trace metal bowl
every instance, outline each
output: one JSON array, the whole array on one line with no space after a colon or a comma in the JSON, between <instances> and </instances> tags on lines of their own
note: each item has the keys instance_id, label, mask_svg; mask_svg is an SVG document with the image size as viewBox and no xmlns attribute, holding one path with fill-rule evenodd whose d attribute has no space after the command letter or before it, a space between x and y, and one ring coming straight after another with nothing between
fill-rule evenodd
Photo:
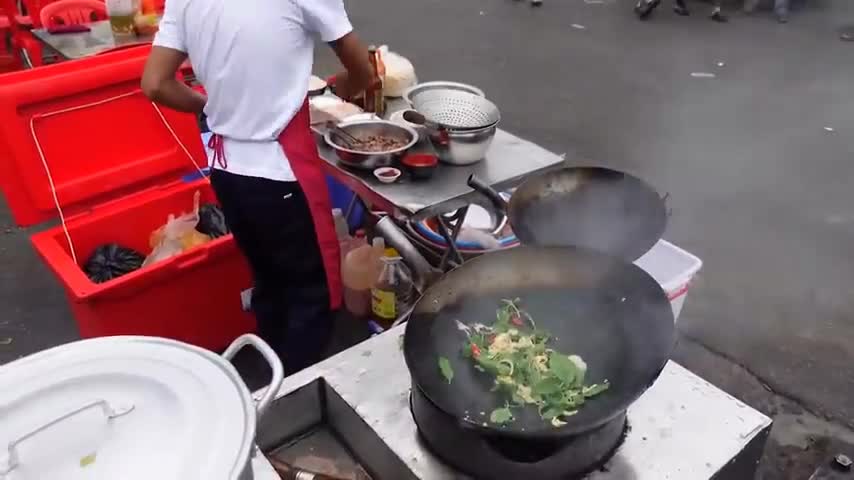
<instances>
[{"instance_id":1,"label":"metal bowl","mask_svg":"<svg viewBox=\"0 0 854 480\"><path fill-rule=\"evenodd\" d=\"M430 131L429 137L439 159L444 163L461 166L474 164L484 159L488 149L497 131L497 125L494 124L485 128L474 130L458 130Z\"/></svg>"},{"instance_id":2,"label":"metal bowl","mask_svg":"<svg viewBox=\"0 0 854 480\"><path fill-rule=\"evenodd\" d=\"M359 120L339 124L339 127L354 136L361 136L376 135L398 139L406 141L406 145L400 148L383 152L367 152L350 149L342 144L341 140L329 130L324 135L324 142L335 151L342 164L359 169L373 170L380 167L390 166L418 142L418 133L410 127L383 120Z\"/></svg>"},{"instance_id":3,"label":"metal bowl","mask_svg":"<svg viewBox=\"0 0 854 480\"><path fill-rule=\"evenodd\" d=\"M422 93L429 91L437 91L441 90L452 91L461 91L474 94L485 98L484 92L479 88L474 86L456 82L444 81L433 81L418 84L410 88L405 91L403 97L409 105L414 105L415 97Z\"/></svg>"}]
</instances>

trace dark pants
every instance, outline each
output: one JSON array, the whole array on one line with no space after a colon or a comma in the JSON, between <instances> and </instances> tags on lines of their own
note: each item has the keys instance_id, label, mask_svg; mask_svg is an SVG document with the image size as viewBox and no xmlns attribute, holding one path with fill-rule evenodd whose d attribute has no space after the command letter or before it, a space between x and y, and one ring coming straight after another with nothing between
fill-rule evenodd
<instances>
[{"instance_id":1,"label":"dark pants","mask_svg":"<svg viewBox=\"0 0 854 480\"><path fill-rule=\"evenodd\" d=\"M259 335L278 353L288 374L296 372L320 360L332 333L332 317L325 271L308 204L299 184L237 175L214 169L211 182L222 208L228 225L239 247L248 260L253 273L255 285L252 298L252 309L256 317Z\"/></svg>"}]
</instances>

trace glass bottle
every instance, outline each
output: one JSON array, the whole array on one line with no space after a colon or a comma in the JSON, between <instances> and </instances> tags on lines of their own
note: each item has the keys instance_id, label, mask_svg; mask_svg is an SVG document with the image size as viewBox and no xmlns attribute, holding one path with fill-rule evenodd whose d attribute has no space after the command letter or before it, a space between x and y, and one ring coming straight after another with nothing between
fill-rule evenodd
<instances>
[{"instance_id":1,"label":"glass bottle","mask_svg":"<svg viewBox=\"0 0 854 480\"><path fill-rule=\"evenodd\" d=\"M382 269L376 282L371 292L373 318L384 328L388 328L393 324L397 317L408 309L413 299L414 285L411 272L395 249L389 247L382 258Z\"/></svg>"}]
</instances>

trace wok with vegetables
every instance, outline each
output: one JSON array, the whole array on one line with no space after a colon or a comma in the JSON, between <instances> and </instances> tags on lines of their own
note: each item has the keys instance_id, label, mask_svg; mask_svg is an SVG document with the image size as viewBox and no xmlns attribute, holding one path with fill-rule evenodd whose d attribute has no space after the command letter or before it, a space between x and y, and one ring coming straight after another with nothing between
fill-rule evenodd
<instances>
[{"instance_id":1,"label":"wok with vegetables","mask_svg":"<svg viewBox=\"0 0 854 480\"><path fill-rule=\"evenodd\" d=\"M510 300L505 299L497 310L494 325L476 323L470 327L460 322L457 327L465 334L461 355L471 360L473 368L495 379L492 390L505 399L505 405L490 412L489 421L494 424L505 424L514 421L514 410L528 406L536 407L541 418L555 427L566 425L565 418L575 415L587 400L608 390L609 384L606 379L599 383L585 383L587 365L579 355L568 355L550 348L551 336L547 331L538 329L533 317L519 307L520 299ZM449 383L453 382L453 370L447 357L438 357L438 368Z\"/></svg>"},{"instance_id":2,"label":"wok with vegetables","mask_svg":"<svg viewBox=\"0 0 854 480\"><path fill-rule=\"evenodd\" d=\"M425 396L426 402L413 400L413 413L420 428L423 422L415 405L427 405L432 412L452 417L465 430L503 438L538 439L569 437L594 430L617 418L623 418L626 410L655 380L668 360L675 341L673 314L666 295L656 281L633 263L581 248L520 247L481 256L448 273L428 289L418 301L405 329L404 354L413 382L413 396Z\"/></svg>"}]
</instances>

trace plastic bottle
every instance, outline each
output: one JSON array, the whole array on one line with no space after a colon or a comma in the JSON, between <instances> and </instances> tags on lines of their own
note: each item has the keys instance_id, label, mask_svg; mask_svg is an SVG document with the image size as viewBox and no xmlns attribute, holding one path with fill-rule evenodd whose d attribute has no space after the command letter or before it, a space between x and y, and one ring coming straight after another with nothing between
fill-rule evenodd
<instances>
[{"instance_id":1,"label":"plastic bottle","mask_svg":"<svg viewBox=\"0 0 854 480\"><path fill-rule=\"evenodd\" d=\"M378 278L381 266L380 262L385 246L384 239L375 237L373 245L364 244L350 251L346 254L342 269L342 282L344 286L344 300L345 306L350 313L357 317L365 317L371 312L371 289Z\"/></svg>"},{"instance_id":2,"label":"plastic bottle","mask_svg":"<svg viewBox=\"0 0 854 480\"><path fill-rule=\"evenodd\" d=\"M345 217L341 209L337 208L333 208L332 212L336 233L339 243L350 238L349 232L349 228Z\"/></svg>"},{"instance_id":3,"label":"plastic bottle","mask_svg":"<svg viewBox=\"0 0 854 480\"><path fill-rule=\"evenodd\" d=\"M346 261L347 255L352 251L356 249L367 245L366 234L364 230L360 229L356 231L355 236L347 238L347 240L340 243L342 267Z\"/></svg>"},{"instance_id":4,"label":"plastic bottle","mask_svg":"<svg viewBox=\"0 0 854 480\"><path fill-rule=\"evenodd\" d=\"M364 111L374 113L378 116L383 117L385 113L385 101L383 89L385 74L385 66L382 59L380 50L375 46L371 45L368 49L369 59L374 71L374 78L371 84L365 92L365 104Z\"/></svg>"},{"instance_id":5,"label":"plastic bottle","mask_svg":"<svg viewBox=\"0 0 854 480\"><path fill-rule=\"evenodd\" d=\"M411 271L406 265L397 251L389 247L381 259L382 263L382 269L376 282L371 291L372 311L374 319L385 328L389 328L400 314L406 311L413 300L413 293L414 289Z\"/></svg>"}]
</instances>

